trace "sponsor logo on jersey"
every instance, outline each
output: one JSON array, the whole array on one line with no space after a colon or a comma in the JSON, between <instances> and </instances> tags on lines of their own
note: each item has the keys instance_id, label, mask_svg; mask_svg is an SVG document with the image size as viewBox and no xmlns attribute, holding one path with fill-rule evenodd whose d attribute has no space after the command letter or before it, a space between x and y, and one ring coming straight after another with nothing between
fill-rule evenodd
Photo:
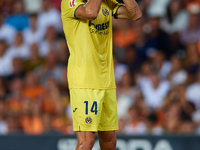
<instances>
[{"instance_id":1,"label":"sponsor logo on jersey","mask_svg":"<svg viewBox=\"0 0 200 150\"><path fill-rule=\"evenodd\" d=\"M92 123L92 118L90 117L86 117L85 122L88 124Z\"/></svg>"},{"instance_id":2,"label":"sponsor logo on jersey","mask_svg":"<svg viewBox=\"0 0 200 150\"><path fill-rule=\"evenodd\" d=\"M109 28L109 21L106 22L101 24L96 24L92 23L91 19L89 22L89 27L94 26L94 28L98 31L105 30Z\"/></svg>"},{"instance_id":3,"label":"sponsor logo on jersey","mask_svg":"<svg viewBox=\"0 0 200 150\"><path fill-rule=\"evenodd\" d=\"M74 2L77 0L73 0L69 1L69 5L71 9L73 7L78 3Z\"/></svg>"},{"instance_id":4,"label":"sponsor logo on jersey","mask_svg":"<svg viewBox=\"0 0 200 150\"><path fill-rule=\"evenodd\" d=\"M104 8L102 8L102 11L103 15L107 17L109 14L109 13L108 9Z\"/></svg>"}]
</instances>

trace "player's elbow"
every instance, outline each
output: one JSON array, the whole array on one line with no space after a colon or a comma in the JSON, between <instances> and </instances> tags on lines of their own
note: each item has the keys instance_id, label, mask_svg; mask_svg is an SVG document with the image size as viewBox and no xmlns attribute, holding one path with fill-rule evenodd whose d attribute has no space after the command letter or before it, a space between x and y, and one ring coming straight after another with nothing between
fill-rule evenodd
<instances>
[{"instance_id":1,"label":"player's elbow","mask_svg":"<svg viewBox=\"0 0 200 150\"><path fill-rule=\"evenodd\" d=\"M98 12L93 10L87 10L87 18L91 20L95 20L97 18L98 14Z\"/></svg>"},{"instance_id":2,"label":"player's elbow","mask_svg":"<svg viewBox=\"0 0 200 150\"><path fill-rule=\"evenodd\" d=\"M91 20L95 20L97 18L98 14L96 13L91 13L93 14L88 14L88 18Z\"/></svg>"},{"instance_id":3,"label":"player's elbow","mask_svg":"<svg viewBox=\"0 0 200 150\"><path fill-rule=\"evenodd\" d=\"M142 13L143 12L139 11L131 17L131 20L136 21L142 18Z\"/></svg>"}]
</instances>

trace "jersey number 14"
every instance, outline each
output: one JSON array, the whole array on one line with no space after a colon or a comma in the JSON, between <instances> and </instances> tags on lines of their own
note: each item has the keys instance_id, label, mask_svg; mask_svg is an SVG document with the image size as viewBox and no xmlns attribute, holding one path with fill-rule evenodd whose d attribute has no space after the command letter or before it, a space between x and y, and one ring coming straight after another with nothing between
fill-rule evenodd
<instances>
[{"instance_id":1,"label":"jersey number 14","mask_svg":"<svg viewBox=\"0 0 200 150\"><path fill-rule=\"evenodd\" d=\"M97 101L94 101L92 106L90 110L93 114L94 112L96 116L97 114ZM87 116L88 114L88 101L86 101L84 102L86 106L85 113Z\"/></svg>"}]
</instances>

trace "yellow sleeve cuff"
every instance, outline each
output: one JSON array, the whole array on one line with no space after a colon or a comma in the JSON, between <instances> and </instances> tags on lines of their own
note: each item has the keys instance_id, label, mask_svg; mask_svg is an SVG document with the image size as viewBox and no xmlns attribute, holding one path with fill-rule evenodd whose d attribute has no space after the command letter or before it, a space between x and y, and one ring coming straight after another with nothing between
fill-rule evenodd
<instances>
[{"instance_id":1,"label":"yellow sleeve cuff","mask_svg":"<svg viewBox=\"0 0 200 150\"><path fill-rule=\"evenodd\" d=\"M116 20L117 18L117 12L120 7L124 5L125 4L117 3L114 7L112 15L113 15Z\"/></svg>"}]
</instances>

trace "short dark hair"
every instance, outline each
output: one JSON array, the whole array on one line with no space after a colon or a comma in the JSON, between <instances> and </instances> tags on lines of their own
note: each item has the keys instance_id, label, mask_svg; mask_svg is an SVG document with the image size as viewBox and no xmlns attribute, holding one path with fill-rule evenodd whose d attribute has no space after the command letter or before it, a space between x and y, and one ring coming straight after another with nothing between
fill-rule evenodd
<instances>
[{"instance_id":1,"label":"short dark hair","mask_svg":"<svg viewBox=\"0 0 200 150\"><path fill-rule=\"evenodd\" d=\"M29 17L33 17L37 18L38 16L38 14L36 13L31 13L30 12Z\"/></svg>"}]
</instances>

